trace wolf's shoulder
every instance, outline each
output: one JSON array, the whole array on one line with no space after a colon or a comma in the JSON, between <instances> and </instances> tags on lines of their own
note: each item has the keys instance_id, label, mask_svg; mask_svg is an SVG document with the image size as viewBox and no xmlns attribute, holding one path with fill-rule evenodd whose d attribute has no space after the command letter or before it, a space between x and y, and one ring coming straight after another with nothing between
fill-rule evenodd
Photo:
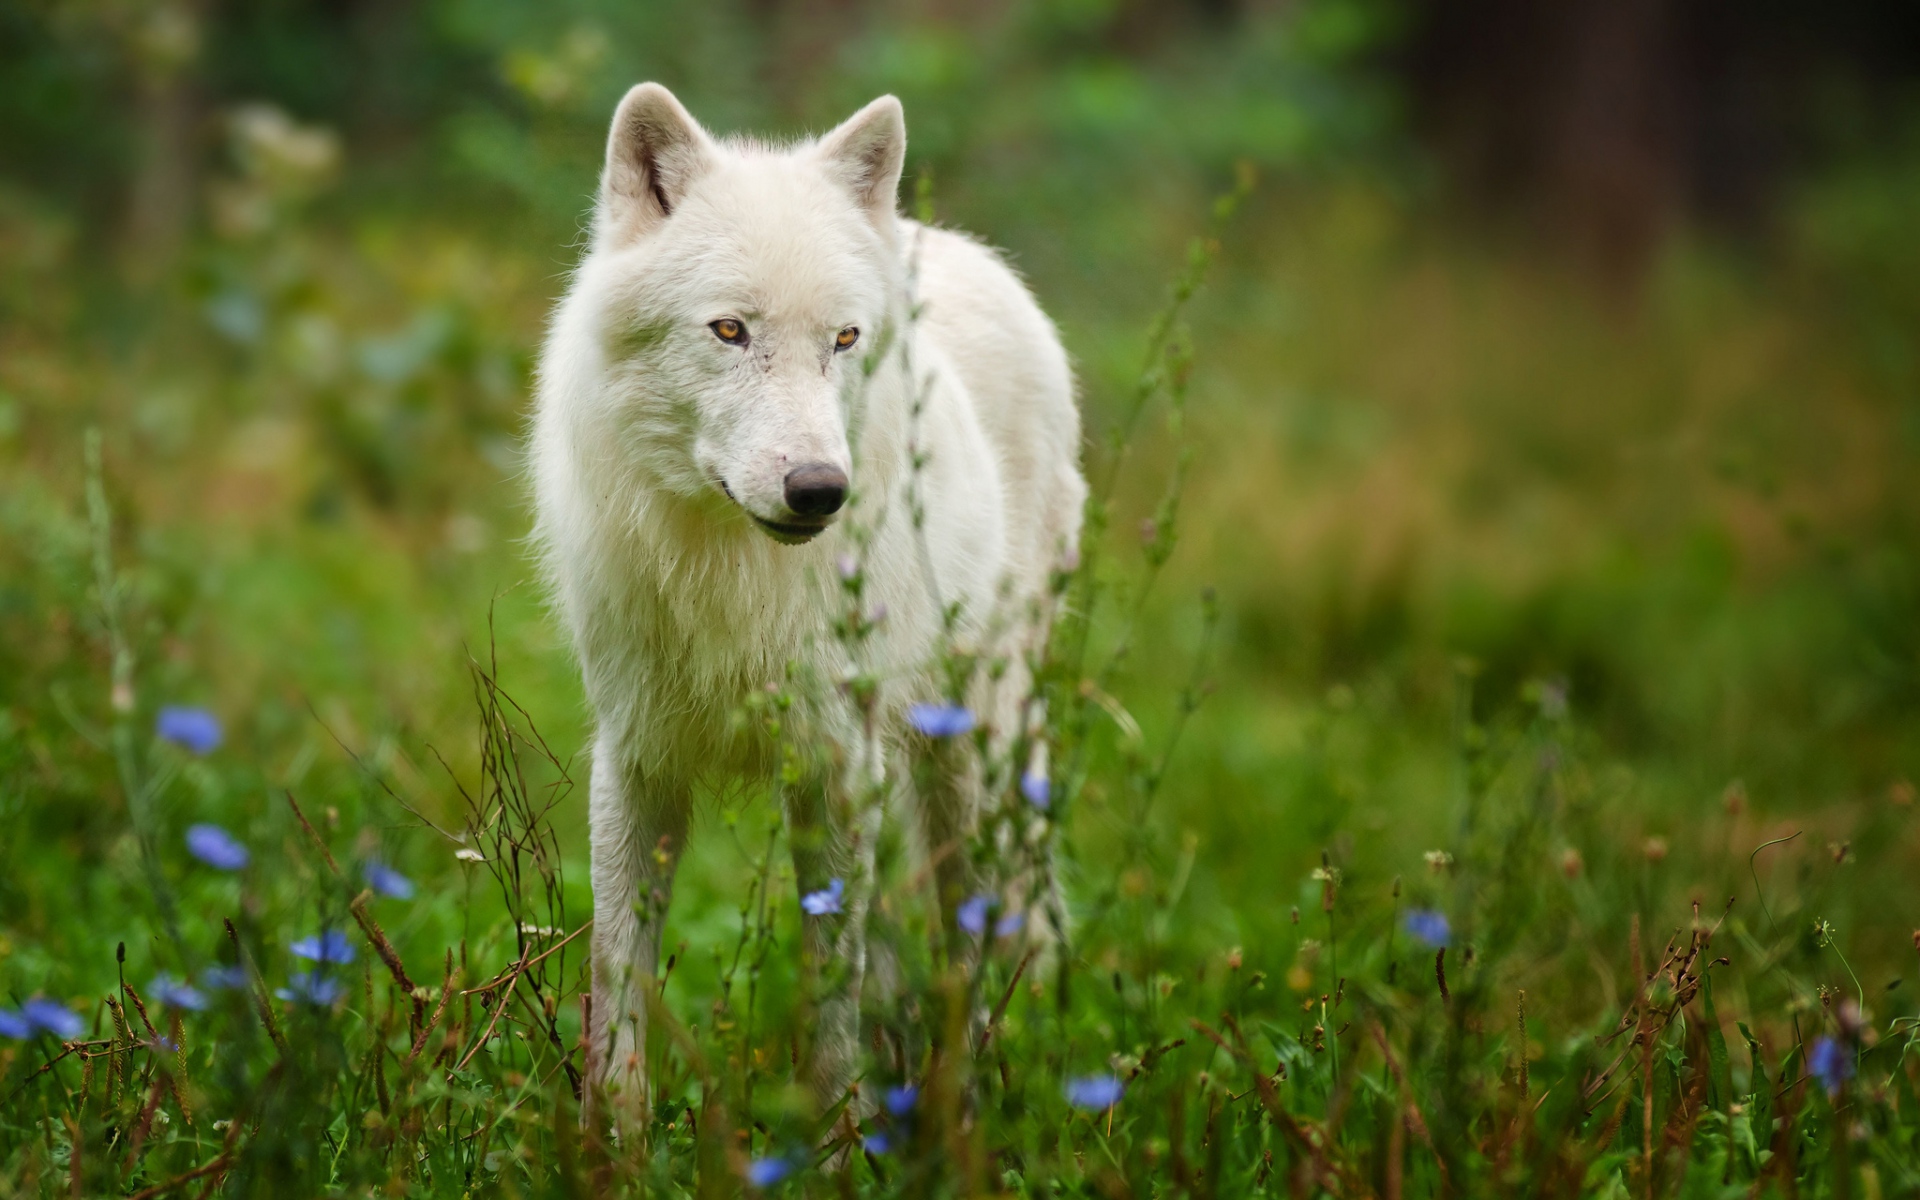
<instances>
[{"instance_id":1,"label":"wolf's shoulder","mask_svg":"<svg viewBox=\"0 0 1920 1200\"><path fill-rule=\"evenodd\" d=\"M964 365L975 353L985 353L1005 364L1009 357L1043 361L1064 379L1065 363L1056 331L1026 283L1003 252L969 233L902 219L900 243L924 330L957 353Z\"/></svg>"},{"instance_id":2,"label":"wolf's shoulder","mask_svg":"<svg viewBox=\"0 0 1920 1200\"><path fill-rule=\"evenodd\" d=\"M900 222L900 245L909 273L933 287L954 286L992 291L1012 289L1031 300L1031 294L1024 280L1005 252L970 232L902 218Z\"/></svg>"}]
</instances>

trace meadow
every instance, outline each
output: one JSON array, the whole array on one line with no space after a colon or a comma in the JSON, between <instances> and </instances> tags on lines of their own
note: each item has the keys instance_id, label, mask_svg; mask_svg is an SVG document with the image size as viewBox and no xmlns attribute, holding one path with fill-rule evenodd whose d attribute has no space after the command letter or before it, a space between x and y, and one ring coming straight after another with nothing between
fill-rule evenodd
<instances>
[{"instance_id":1,"label":"meadow","mask_svg":"<svg viewBox=\"0 0 1920 1200\"><path fill-rule=\"evenodd\" d=\"M447 5L466 53L514 103L437 112L430 139L288 115L290 101L227 106L190 227L166 254L113 244L104 211L9 174L0 208L0 1196L1888 1196L1920 1194L1915 1037L1920 1021L1915 780L1920 778L1920 257L1907 230L1920 153L1849 159L1786 189L1760 237L1677 228L1625 298L1513 228L1464 214L1393 133L1393 102L1351 58L1376 8L1329 3L1228 47L1183 43L1135 68L1080 50L1073 17L1007 42L922 26L872 35L784 111L717 32L676 59L627 50L678 9L554 26L511 6ZM914 207L1003 245L1059 323L1080 374L1097 498L1047 661L1049 771L1038 785L1003 771L992 830L964 849L984 863L1046 850L1064 885L1069 935L1052 950L983 902L953 942L922 864L884 846L863 1079L846 1105L819 1113L792 1082L811 1002L785 834L766 788L734 783L703 797L675 895L654 1025L652 1122L617 1136L595 1121L581 1019L586 977L585 715L570 660L532 576L519 442L542 319L571 262L609 87L678 68L704 81L682 94L716 121L799 129L888 87L907 100ZM739 710L777 745L785 680ZM326 83L287 70L289 93L322 108Z\"/></svg>"}]
</instances>

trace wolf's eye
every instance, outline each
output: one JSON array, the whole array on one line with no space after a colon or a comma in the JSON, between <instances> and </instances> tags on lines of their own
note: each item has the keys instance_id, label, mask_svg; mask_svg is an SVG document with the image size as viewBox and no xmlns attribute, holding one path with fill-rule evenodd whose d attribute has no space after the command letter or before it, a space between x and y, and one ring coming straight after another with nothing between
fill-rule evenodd
<instances>
[{"instance_id":1,"label":"wolf's eye","mask_svg":"<svg viewBox=\"0 0 1920 1200\"><path fill-rule=\"evenodd\" d=\"M843 351L852 347L858 340L860 331L857 327L849 326L840 330L835 339L835 351Z\"/></svg>"},{"instance_id":2,"label":"wolf's eye","mask_svg":"<svg viewBox=\"0 0 1920 1200\"><path fill-rule=\"evenodd\" d=\"M732 345L745 346L750 340L747 330L741 322L732 318L724 318L711 323L709 327L720 340Z\"/></svg>"}]
</instances>

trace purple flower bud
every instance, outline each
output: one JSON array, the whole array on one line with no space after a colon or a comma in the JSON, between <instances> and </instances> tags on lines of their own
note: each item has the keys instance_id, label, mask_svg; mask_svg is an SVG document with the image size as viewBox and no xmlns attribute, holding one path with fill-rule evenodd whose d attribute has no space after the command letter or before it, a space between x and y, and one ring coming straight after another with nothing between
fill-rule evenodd
<instances>
[{"instance_id":1,"label":"purple flower bud","mask_svg":"<svg viewBox=\"0 0 1920 1200\"><path fill-rule=\"evenodd\" d=\"M411 899L415 893L415 885L406 876L379 860L369 860L365 867L364 874L367 882L374 891L389 897L402 900Z\"/></svg>"},{"instance_id":2,"label":"purple flower bud","mask_svg":"<svg viewBox=\"0 0 1920 1200\"><path fill-rule=\"evenodd\" d=\"M237 965L223 965L217 964L207 968L202 972L201 979L202 986L209 990L231 990L245 988L249 982L244 968Z\"/></svg>"},{"instance_id":3,"label":"purple flower bud","mask_svg":"<svg viewBox=\"0 0 1920 1200\"><path fill-rule=\"evenodd\" d=\"M908 1083L887 1089L882 1100L886 1109L894 1117L903 1117L912 1111L917 1102L918 1091L916 1086Z\"/></svg>"},{"instance_id":4,"label":"purple flower bud","mask_svg":"<svg viewBox=\"0 0 1920 1200\"><path fill-rule=\"evenodd\" d=\"M983 893L972 896L960 903L956 910L956 922L962 930L978 937L985 932L988 913L993 901L992 897Z\"/></svg>"},{"instance_id":5,"label":"purple flower bud","mask_svg":"<svg viewBox=\"0 0 1920 1200\"><path fill-rule=\"evenodd\" d=\"M160 709L156 717L155 733L161 739L175 743L198 755L206 755L219 746L223 739L222 727L217 717L207 710L193 707L168 706Z\"/></svg>"},{"instance_id":6,"label":"purple flower bud","mask_svg":"<svg viewBox=\"0 0 1920 1200\"><path fill-rule=\"evenodd\" d=\"M819 916L841 913L845 888L844 881L840 878L836 877L830 880L827 888L802 895L801 907L808 915Z\"/></svg>"},{"instance_id":7,"label":"purple flower bud","mask_svg":"<svg viewBox=\"0 0 1920 1200\"><path fill-rule=\"evenodd\" d=\"M189 853L205 864L222 870L237 871L247 866L251 856L246 847L218 825L202 823L191 826L186 830L186 842Z\"/></svg>"},{"instance_id":8,"label":"purple flower bud","mask_svg":"<svg viewBox=\"0 0 1920 1200\"><path fill-rule=\"evenodd\" d=\"M289 948L293 955L323 964L349 964L355 959L355 950L346 935L339 930L328 929L317 935L301 939L293 943Z\"/></svg>"},{"instance_id":9,"label":"purple flower bud","mask_svg":"<svg viewBox=\"0 0 1920 1200\"><path fill-rule=\"evenodd\" d=\"M1844 1083L1853 1077L1855 1064L1851 1055L1843 1044L1830 1036L1822 1036L1816 1040L1808 1056L1807 1063L1809 1073L1820 1080L1830 1095L1837 1095Z\"/></svg>"},{"instance_id":10,"label":"purple flower bud","mask_svg":"<svg viewBox=\"0 0 1920 1200\"><path fill-rule=\"evenodd\" d=\"M1403 915L1403 926L1411 936L1433 948L1445 947L1450 943L1450 925L1445 915L1435 910L1423 909L1412 909Z\"/></svg>"},{"instance_id":11,"label":"purple flower bud","mask_svg":"<svg viewBox=\"0 0 1920 1200\"><path fill-rule=\"evenodd\" d=\"M908 710L909 723L919 732L929 737L944 738L965 735L973 730L975 723L974 714L964 706L941 703L915 703Z\"/></svg>"},{"instance_id":12,"label":"purple flower bud","mask_svg":"<svg viewBox=\"0 0 1920 1200\"><path fill-rule=\"evenodd\" d=\"M1030 804L1043 811L1049 809L1051 796L1050 781L1045 772L1030 769L1021 777L1020 790Z\"/></svg>"},{"instance_id":13,"label":"purple flower bud","mask_svg":"<svg viewBox=\"0 0 1920 1200\"><path fill-rule=\"evenodd\" d=\"M275 995L285 1002L306 1004L316 1007L328 1007L344 992L339 980L324 975L319 967L307 972L297 973L290 978L288 987L277 989Z\"/></svg>"},{"instance_id":14,"label":"purple flower bud","mask_svg":"<svg viewBox=\"0 0 1920 1200\"><path fill-rule=\"evenodd\" d=\"M207 1006L207 1000L204 994L197 989L166 974L156 976L150 985L149 992L162 1004L169 1007L194 1011L203 1011Z\"/></svg>"},{"instance_id":15,"label":"purple flower bud","mask_svg":"<svg viewBox=\"0 0 1920 1200\"><path fill-rule=\"evenodd\" d=\"M1124 1085L1115 1077L1107 1075L1076 1078L1069 1080L1064 1088L1067 1102L1075 1108L1092 1111L1103 1111L1117 1104L1124 1093Z\"/></svg>"},{"instance_id":16,"label":"purple flower bud","mask_svg":"<svg viewBox=\"0 0 1920 1200\"><path fill-rule=\"evenodd\" d=\"M27 1001L22 1007L21 1014L35 1029L52 1035L62 1040L69 1040L80 1037L86 1025L80 1016L58 1002L42 997L37 997Z\"/></svg>"}]
</instances>

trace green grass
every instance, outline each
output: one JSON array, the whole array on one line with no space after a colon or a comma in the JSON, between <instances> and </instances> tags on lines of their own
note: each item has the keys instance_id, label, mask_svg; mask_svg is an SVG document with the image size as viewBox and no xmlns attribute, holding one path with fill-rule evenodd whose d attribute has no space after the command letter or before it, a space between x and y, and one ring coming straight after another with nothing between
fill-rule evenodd
<instances>
[{"instance_id":1,"label":"green grass","mask_svg":"<svg viewBox=\"0 0 1920 1200\"><path fill-rule=\"evenodd\" d=\"M1223 261L1184 319L1162 327L1113 280L1165 269L1171 235L1084 272L1045 246L1047 211L982 231L1022 246L1087 380L1092 476L1103 479L1146 349L1154 388L1082 572L1054 668L1058 860L1075 923L1056 958L992 937L977 971L953 961L925 875L905 856L885 857L859 1132L893 1144L827 1164L853 1132L790 1084L810 1005L783 835L764 787L724 787L701 808L677 890L654 1044L654 1121L617 1141L579 1118L584 937L540 960L590 914L578 763L584 716L565 650L530 583L512 446L554 261L509 239L399 215L283 213L266 232L197 246L184 280L131 289L61 243L54 214L6 207L10 276L0 370L0 1008L51 996L82 1018L80 1037L0 1040L0 1195L422 1195L740 1194L753 1161L798 1163L773 1195L1905 1195L1920 1191L1915 1142L1913 812L1919 679L1909 302L1867 183L1846 178L1801 200L1776 252L1760 261L1681 243L1634 314L1611 311L1549 266L1469 240L1384 190L1355 182L1273 188L1224 231ZM284 1002L296 941L328 927L354 938L331 1005ZM247 972L200 1013L163 1010L148 985L220 962ZM157 709L180 702L219 713L227 741L202 757L152 736ZM196 863L182 839L195 822L221 823L253 852L238 874ZM398 865L420 891L356 904L370 858ZM1125 1083L1110 1111L1070 1106L1068 1082L1102 1075ZM1406 923L1414 911L1447 917L1445 959ZM904 1117L874 1099L909 1080L920 1092ZM103 435L97 497L85 469L88 428ZM375 951L374 929L393 946L412 993ZM209 322L251 305L257 326Z\"/></svg>"}]
</instances>

